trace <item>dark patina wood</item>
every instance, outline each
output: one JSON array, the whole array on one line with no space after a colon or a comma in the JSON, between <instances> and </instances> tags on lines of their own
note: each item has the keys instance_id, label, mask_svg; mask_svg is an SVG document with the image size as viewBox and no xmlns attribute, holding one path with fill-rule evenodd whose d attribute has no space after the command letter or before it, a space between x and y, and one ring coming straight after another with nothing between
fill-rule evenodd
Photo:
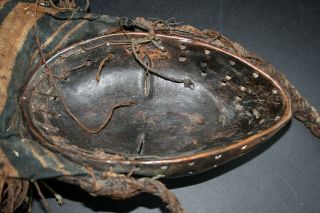
<instances>
[{"instance_id":1,"label":"dark patina wood","mask_svg":"<svg viewBox=\"0 0 320 213\"><path fill-rule=\"evenodd\" d=\"M122 34L111 34L78 43L56 54L47 63L52 71L52 76L48 75L45 65L36 70L27 83L21 100L23 113L33 135L43 144L66 155L73 160L83 163L87 163L97 169L125 172L135 169L135 174L153 176L161 174L167 177L193 174L216 167L247 152L276 133L291 117L290 103L287 96L279 85L265 73L242 59L223 50L201 41L180 36L157 35L166 51L160 50L152 44L141 44L137 50L139 56L147 53L147 57L143 58L150 67L160 73L178 79L190 79L193 85L189 86L171 81L146 72L133 56L131 45L123 41L127 38ZM131 37L137 39L145 37L147 33L130 33Z\"/></svg>"}]
</instances>

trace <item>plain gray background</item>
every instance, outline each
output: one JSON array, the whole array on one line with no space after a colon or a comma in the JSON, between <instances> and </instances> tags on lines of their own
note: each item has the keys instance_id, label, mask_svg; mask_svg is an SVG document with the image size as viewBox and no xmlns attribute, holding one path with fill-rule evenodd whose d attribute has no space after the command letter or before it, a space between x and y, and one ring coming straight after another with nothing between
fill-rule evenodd
<instances>
[{"instance_id":1,"label":"plain gray background","mask_svg":"<svg viewBox=\"0 0 320 213\"><path fill-rule=\"evenodd\" d=\"M179 1L159 0L91 0L91 12L108 14L115 16L125 16L131 18L138 16L153 17L164 19L174 17L185 23L202 29L207 28L215 29L254 52L273 64L276 68L284 72L291 81L310 102L320 109L320 91L319 87L320 71L320 1L294 0L271 0L265 1L243 0L234 1L228 0L219 0L215 1L205 0L194 1L190 0ZM191 213L243 213L271 213L288 212L292 213L309 212L316 213L320 212L320 140L315 138L301 123L294 120L277 135L253 152L214 170L195 176L166 181L167 185L171 188L187 211ZM153 212L167 212L163 204L155 197L144 195L125 201L114 201L110 199L90 197L86 192L80 190L75 187L53 181L51 185L65 197L66 204L61 207L57 205L53 197L49 198L49 203L55 212L132 212L136 213ZM43 212L39 202L34 202L34 212Z\"/></svg>"}]
</instances>

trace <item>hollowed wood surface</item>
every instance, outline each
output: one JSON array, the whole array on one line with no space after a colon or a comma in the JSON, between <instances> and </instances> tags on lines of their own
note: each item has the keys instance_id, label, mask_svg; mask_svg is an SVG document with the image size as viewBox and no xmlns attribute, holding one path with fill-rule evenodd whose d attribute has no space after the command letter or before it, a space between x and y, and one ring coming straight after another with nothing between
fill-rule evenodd
<instances>
[{"instance_id":1,"label":"hollowed wood surface","mask_svg":"<svg viewBox=\"0 0 320 213\"><path fill-rule=\"evenodd\" d=\"M181 37L157 35L166 51L161 51L150 43L140 45L137 52L148 65L161 74L180 79L190 79L195 86L187 87L183 84L170 81L146 72L133 56L131 45L121 43L127 38L120 33L101 37L75 44L52 57L47 63L51 70L51 75L45 65L35 71L26 85L22 100L22 109L33 135L44 144L65 154L77 161L87 162L97 168L104 169L114 167L121 172L129 171L133 167L137 167L137 174L150 175L162 174L167 175L185 175L211 168L239 156L276 132L290 118L289 102L281 88L266 74L239 58L205 43ZM142 33L133 33L130 35L138 39L147 35ZM122 157L108 159L109 154Z\"/></svg>"}]
</instances>

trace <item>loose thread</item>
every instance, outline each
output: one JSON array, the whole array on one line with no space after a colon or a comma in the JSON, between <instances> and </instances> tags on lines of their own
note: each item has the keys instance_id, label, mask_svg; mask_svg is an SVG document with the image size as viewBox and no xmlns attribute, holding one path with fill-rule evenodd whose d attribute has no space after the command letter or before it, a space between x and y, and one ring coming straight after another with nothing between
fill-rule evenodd
<instances>
[{"instance_id":1,"label":"loose thread","mask_svg":"<svg viewBox=\"0 0 320 213\"><path fill-rule=\"evenodd\" d=\"M99 82L100 82L100 77L102 70L102 69L107 61L109 61L113 59L113 55L112 53L108 53L110 54L106 54L108 55L104 58L103 59L100 63L98 69L96 73L96 81Z\"/></svg>"},{"instance_id":2,"label":"loose thread","mask_svg":"<svg viewBox=\"0 0 320 213\"><path fill-rule=\"evenodd\" d=\"M47 213L52 213L52 211L48 203L41 190L37 182L35 180L33 183L37 191L37 192L41 199L40 200L42 205L45 209Z\"/></svg>"},{"instance_id":3,"label":"loose thread","mask_svg":"<svg viewBox=\"0 0 320 213\"><path fill-rule=\"evenodd\" d=\"M49 191L53 194L57 202L60 206L64 204L63 197L59 194L51 187L43 181L40 181L41 185L42 185Z\"/></svg>"}]
</instances>

